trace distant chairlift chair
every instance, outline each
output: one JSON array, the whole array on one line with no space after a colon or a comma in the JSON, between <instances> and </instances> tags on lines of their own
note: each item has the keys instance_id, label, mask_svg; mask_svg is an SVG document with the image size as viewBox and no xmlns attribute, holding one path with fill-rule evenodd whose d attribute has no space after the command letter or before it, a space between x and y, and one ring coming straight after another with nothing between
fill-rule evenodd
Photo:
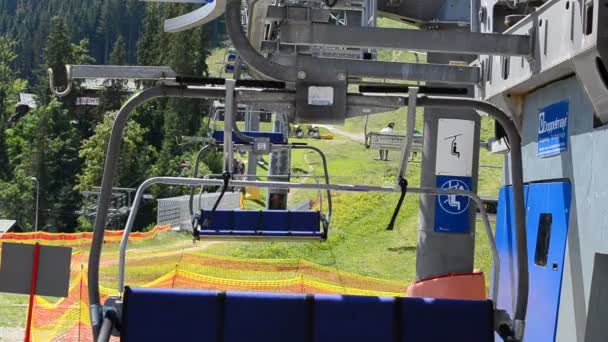
<instances>
[{"instance_id":1,"label":"distant chairlift chair","mask_svg":"<svg viewBox=\"0 0 608 342\"><path fill-rule=\"evenodd\" d=\"M327 190L328 210L327 215L315 210L239 210L201 209L200 214L194 217L195 238L232 239L277 239L300 240L326 240L331 212L331 192ZM233 127L232 142L233 146L265 153L280 149L310 149L319 153L323 162L326 183L329 184L329 178L326 159L322 151L314 147L303 144L292 145L287 143L287 136L279 132L255 132L239 131L235 124L224 123ZM216 123L220 118L220 114L225 110L220 106L216 106L211 137L216 145L223 145L224 141L225 130L215 129Z\"/></svg>"}]
</instances>

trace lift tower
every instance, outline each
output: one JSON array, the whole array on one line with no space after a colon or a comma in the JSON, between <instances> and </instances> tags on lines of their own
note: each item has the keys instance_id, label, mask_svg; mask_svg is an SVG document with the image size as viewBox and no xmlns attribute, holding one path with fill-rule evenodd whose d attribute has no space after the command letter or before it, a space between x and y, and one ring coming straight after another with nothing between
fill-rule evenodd
<instances>
[{"instance_id":1,"label":"lift tower","mask_svg":"<svg viewBox=\"0 0 608 342\"><path fill-rule=\"evenodd\" d=\"M476 192L478 179L480 119L468 109L450 109L424 108L424 138L421 171L421 186L448 189L464 189ZM420 198L420 219L417 245L416 272L416 280L453 273L467 273L473 270L475 240L475 204L462 196L431 196L422 194ZM479 11L472 8L470 0L438 0L426 1L404 0L382 0L377 3L380 14L395 20L413 23L422 30L445 31L471 31L478 32L479 28L475 23L476 15L470 13ZM429 52L427 56L427 63L450 65L467 65L478 56L471 54L456 54ZM473 97L473 87L462 84L447 85L429 82L427 86L437 86L454 88L448 92L463 94L462 96Z\"/></svg>"}]
</instances>

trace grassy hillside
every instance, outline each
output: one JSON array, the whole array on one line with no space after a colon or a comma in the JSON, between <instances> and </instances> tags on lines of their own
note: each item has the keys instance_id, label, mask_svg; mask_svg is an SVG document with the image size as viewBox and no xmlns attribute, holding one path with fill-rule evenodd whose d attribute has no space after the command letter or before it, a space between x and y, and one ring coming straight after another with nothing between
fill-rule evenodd
<instances>
[{"instance_id":1,"label":"grassy hillside","mask_svg":"<svg viewBox=\"0 0 608 342\"><path fill-rule=\"evenodd\" d=\"M228 48L224 47L213 49L211 55L207 58L206 62L208 66L210 77L227 77L223 72L226 58L226 52Z\"/></svg>"},{"instance_id":2,"label":"grassy hillside","mask_svg":"<svg viewBox=\"0 0 608 342\"><path fill-rule=\"evenodd\" d=\"M408 195L401 211L394 231L384 230L398 199L398 194L376 193L334 193L334 213L328 241L321 243L287 243L283 242L263 243L225 243L209 246L208 252L240 257L263 258L301 258L332 267L374 277L412 281L415 274L415 252L418 222L418 196ZM393 153L389 162L376 161L378 151L366 150L361 144L337 135L335 140L322 141L308 140L311 145L321 148L327 156L332 183L367 184L393 184L398 167L397 154ZM321 166L319 158L315 154L293 150L292 167L307 170L312 166L316 175L320 175ZM494 193L500 184L500 173L493 169L482 169L480 177L481 193ZM490 262L488 245L483 230L479 230L476 254L476 267L489 271ZM420 165L417 161L410 164L407 176L412 187L420 184ZM292 191L292 202L297 202L304 198L315 198L316 192Z\"/></svg>"},{"instance_id":3,"label":"grassy hillside","mask_svg":"<svg viewBox=\"0 0 608 342\"><path fill-rule=\"evenodd\" d=\"M413 281L415 273L415 252L418 223L418 196L408 195L394 231L384 230L398 198L398 194L374 193L334 193L334 214L328 242L319 243L210 243L200 242L193 246L189 235L170 232L163 233L152 239L129 244L129 258L166 255L174 258L177 264L182 251L252 258L300 258L324 265L364 275L407 282ZM397 154L392 152L390 162L376 161L377 151L367 150L359 143L337 135L334 140L304 140L309 144L321 148L327 156L332 183L371 184L393 184L397 170ZM27 296L2 294L0 298L0 327L17 327L23 325L26 310ZM161 265L144 263L128 267L127 279L131 281L146 282L157 278L174 268L174 263L165 263ZM118 245L106 245L104 249L101 271L102 286L114 288L116 282ZM292 159L293 168L319 175L321 168L320 159L315 154L294 149ZM487 272L490 270L490 252L482 227L478 224L478 233L476 237L475 266ZM493 169L482 168L480 172L480 186L482 194L494 193L499 186L500 171ZM412 186L419 185L420 165L415 161L410 166L407 176ZM292 203L308 198L315 198L317 193L310 191L292 191L290 195ZM238 278L244 275L231 274L229 270L221 270L221 276Z\"/></svg>"},{"instance_id":4,"label":"grassy hillside","mask_svg":"<svg viewBox=\"0 0 608 342\"><path fill-rule=\"evenodd\" d=\"M413 195L407 196L394 231L385 231L386 227L398 198L398 194L374 193L334 193L334 213L328 241L323 243L222 243L209 247L209 252L240 257L281 258L301 258L345 270L375 277L413 281L415 274L415 252L418 223L418 197ZM377 151L367 150L359 143L338 135L334 141L307 141L312 145L321 148L327 155L332 183L393 184L397 170L397 152L391 152L391 162L375 161ZM370 131L378 131L389 122L397 122L396 132L405 132L405 109L369 116L368 126ZM496 195L500 183L501 171L494 168L482 168L479 177L479 194ZM321 175L322 166L318 157L311 153L294 150L292 157L292 169L314 170L315 175ZM480 224L476 252L476 267L489 271L490 261L489 249ZM378 50L379 60L395 62L416 62L416 54L406 51ZM353 133L363 133L364 117L348 119L341 129ZM502 157L481 151L481 165L502 166ZM414 161L408 171L408 180L412 186L418 185L420 180L420 164ZM290 202L295 203L305 198L316 198L315 192L291 191ZM377 24L382 27L413 28L406 24L383 18ZM485 117L482 121L482 140L492 132L493 122ZM422 110L418 110L417 128L422 130ZM426 62L425 55L418 55L420 63ZM224 52L216 51L213 55L218 56Z\"/></svg>"}]
</instances>

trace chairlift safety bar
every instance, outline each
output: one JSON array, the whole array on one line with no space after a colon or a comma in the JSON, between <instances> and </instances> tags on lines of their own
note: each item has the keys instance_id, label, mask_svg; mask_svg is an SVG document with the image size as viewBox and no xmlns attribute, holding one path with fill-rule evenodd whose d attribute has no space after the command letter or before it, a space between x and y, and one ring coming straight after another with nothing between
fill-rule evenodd
<instances>
[{"instance_id":1,"label":"chairlift safety bar","mask_svg":"<svg viewBox=\"0 0 608 342\"><path fill-rule=\"evenodd\" d=\"M120 246L119 259L118 292L122 293L124 287L126 256L126 251L129 235L132 229L136 214L143 194L148 187L154 184L196 186L221 186L225 183L220 179L196 178L170 177L155 177L147 180L138 188L128 220L123 235ZM229 187L243 187L252 186L271 189L302 189L336 191L357 192L402 192L398 186L363 185L353 184L321 184L263 181L229 180ZM499 257L489 219L481 198L475 193L468 190L415 187L408 187L408 193L438 195L459 195L468 197L475 202L480 211L488 240L490 244L494 260L492 265L494 277L498 277L500 270ZM499 282L495 279L492 290L492 298L497 298Z\"/></svg>"}]
</instances>

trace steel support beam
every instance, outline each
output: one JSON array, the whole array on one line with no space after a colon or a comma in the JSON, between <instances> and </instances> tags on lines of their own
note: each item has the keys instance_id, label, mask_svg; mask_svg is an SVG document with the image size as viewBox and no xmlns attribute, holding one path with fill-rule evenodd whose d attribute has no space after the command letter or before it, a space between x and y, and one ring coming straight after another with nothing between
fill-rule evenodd
<instances>
[{"instance_id":1,"label":"steel support beam","mask_svg":"<svg viewBox=\"0 0 608 342\"><path fill-rule=\"evenodd\" d=\"M233 145L232 128L234 120L235 120L237 104L235 100L235 88L236 80L230 79L226 81L226 95L225 99L224 122L224 143L223 147L224 161L223 171L232 174L233 172L233 158L234 150Z\"/></svg>"},{"instance_id":2,"label":"steel support beam","mask_svg":"<svg viewBox=\"0 0 608 342\"><path fill-rule=\"evenodd\" d=\"M336 46L358 48L398 49L432 52L482 55L522 56L529 58L532 54L532 41L529 36L470 32L462 31L443 31L361 27L345 27L326 24L286 22L280 27L280 38L282 43L299 45Z\"/></svg>"},{"instance_id":3,"label":"steel support beam","mask_svg":"<svg viewBox=\"0 0 608 342\"><path fill-rule=\"evenodd\" d=\"M144 80L154 80L158 81L166 78L174 80L177 74L168 66L126 66L104 65L66 65L66 78L68 81L64 90L58 90L54 82L54 74L52 68L47 70L49 77L49 87L54 96L61 97L65 96L72 91L72 79L121 79Z\"/></svg>"},{"instance_id":4,"label":"steel support beam","mask_svg":"<svg viewBox=\"0 0 608 342\"><path fill-rule=\"evenodd\" d=\"M268 6L266 16L266 21L272 21L293 20L304 21L321 22L325 23L329 22L330 16L330 11L326 9L295 6Z\"/></svg>"},{"instance_id":5,"label":"steel support beam","mask_svg":"<svg viewBox=\"0 0 608 342\"><path fill-rule=\"evenodd\" d=\"M249 132L256 131L260 131L260 118L258 113L254 113L249 107L245 115L245 131ZM252 176L247 176L247 180L252 181L256 180L257 169L259 156L253 153L251 148L246 155L248 155L247 174Z\"/></svg>"},{"instance_id":6,"label":"steel support beam","mask_svg":"<svg viewBox=\"0 0 608 342\"><path fill-rule=\"evenodd\" d=\"M93 79L97 78L110 79L123 79L146 80L158 80L164 78L175 78L176 74L170 66L127 66L105 65L69 65L66 67L70 74L72 79Z\"/></svg>"},{"instance_id":7,"label":"steel support beam","mask_svg":"<svg viewBox=\"0 0 608 342\"><path fill-rule=\"evenodd\" d=\"M271 79L292 82L296 82L298 69L292 67L296 65L302 65L323 70L345 70L350 77L369 77L419 81L432 81L452 83L475 84L480 80L480 72L478 68L466 67L446 66L397 63L321 58L302 56L284 59L277 62L270 61L254 49L247 37L241 30L240 19L241 0L226 0L226 28L233 44L243 61L259 73ZM397 34L412 32L428 32L413 30L392 30ZM347 33L347 40L358 40L356 34ZM384 29L368 28L351 28L359 31L363 29L376 30L382 34ZM433 39L426 36L424 39ZM339 46L344 45L340 41ZM515 39L521 38L517 35Z\"/></svg>"},{"instance_id":8,"label":"steel support beam","mask_svg":"<svg viewBox=\"0 0 608 342\"><path fill-rule=\"evenodd\" d=\"M362 60L342 59L316 58L308 56L276 56L273 60L282 65L289 65L295 67L297 62L310 68L315 67L322 70L345 70L349 77L362 78L373 78L445 83L452 84L467 84L474 85L479 83L481 79L481 73L479 67L461 66L457 66L442 64L425 64L371 61Z\"/></svg>"},{"instance_id":9,"label":"steel support beam","mask_svg":"<svg viewBox=\"0 0 608 342\"><path fill-rule=\"evenodd\" d=\"M289 182L289 176L283 176L290 173L290 149L283 149L278 151L274 151L270 154L270 158L268 172L268 181L280 181ZM266 208L273 210L283 210L287 209L287 201L288 189L284 188L280 189L268 189ZM276 113L273 125L273 132L277 133L281 133L287 136L288 132L287 128L288 122L285 114L280 113Z\"/></svg>"}]
</instances>

